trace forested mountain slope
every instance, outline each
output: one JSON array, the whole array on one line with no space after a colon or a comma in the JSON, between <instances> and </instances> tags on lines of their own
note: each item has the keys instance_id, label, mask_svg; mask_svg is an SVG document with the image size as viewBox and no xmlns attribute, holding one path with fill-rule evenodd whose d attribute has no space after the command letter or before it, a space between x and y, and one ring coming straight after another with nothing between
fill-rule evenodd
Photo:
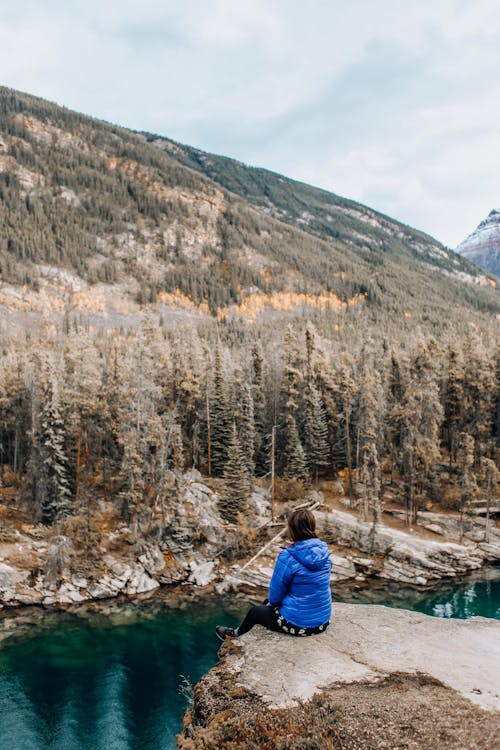
<instances>
[{"instance_id":1,"label":"forested mountain slope","mask_svg":"<svg viewBox=\"0 0 500 750\"><path fill-rule=\"evenodd\" d=\"M373 264L377 256L381 263L386 255L410 255L452 272L461 271L477 278L477 270L469 264L463 263L433 238L363 205L335 194L289 178L262 168L251 167L230 158L204 152L154 135L146 134L147 140L175 157L182 163L192 167L269 215L298 227L311 234L329 240L339 240L352 247L363 257Z\"/></svg>"},{"instance_id":2,"label":"forested mountain slope","mask_svg":"<svg viewBox=\"0 0 500 750\"><path fill-rule=\"evenodd\" d=\"M0 88L0 272L1 276L0 303L6 311L30 314L49 313L55 316L75 312L119 324L135 320L143 305L150 305L164 314L181 312L197 317L255 317L267 311L343 310L347 303L371 306L397 318L410 317L439 324L444 318L461 317L464 310L494 313L500 310L500 296L477 266L452 254L429 237L355 203L263 170L252 170L232 160L209 155L151 136L146 136L93 119L25 94Z\"/></svg>"}]
</instances>

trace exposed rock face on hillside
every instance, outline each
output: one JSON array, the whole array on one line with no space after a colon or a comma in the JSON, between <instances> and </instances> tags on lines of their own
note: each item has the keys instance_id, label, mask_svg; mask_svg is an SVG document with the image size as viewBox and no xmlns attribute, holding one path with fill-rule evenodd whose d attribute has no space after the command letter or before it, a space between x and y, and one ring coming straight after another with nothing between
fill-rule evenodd
<instances>
[{"instance_id":1,"label":"exposed rock face on hillside","mask_svg":"<svg viewBox=\"0 0 500 750\"><path fill-rule=\"evenodd\" d=\"M319 636L297 639L256 628L242 638L222 645L220 663L201 680L195 691L194 704L186 716L178 747L182 750L202 748L279 748L283 750L326 748L412 748L422 750L433 748L499 748L500 714L500 622L479 618L466 621L438 619L407 611L364 605L336 605L330 629Z\"/></svg>"},{"instance_id":2,"label":"exposed rock face on hillside","mask_svg":"<svg viewBox=\"0 0 500 750\"><path fill-rule=\"evenodd\" d=\"M500 209L494 209L462 243L457 246L456 252L462 256L465 257L500 277Z\"/></svg>"}]
</instances>

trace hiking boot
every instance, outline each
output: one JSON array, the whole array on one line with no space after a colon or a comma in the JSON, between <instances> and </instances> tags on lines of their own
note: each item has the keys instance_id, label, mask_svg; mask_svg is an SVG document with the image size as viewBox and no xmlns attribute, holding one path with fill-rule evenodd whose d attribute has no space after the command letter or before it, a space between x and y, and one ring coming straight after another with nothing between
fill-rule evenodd
<instances>
[{"instance_id":1,"label":"hiking boot","mask_svg":"<svg viewBox=\"0 0 500 750\"><path fill-rule=\"evenodd\" d=\"M222 641L237 637L234 629L218 625L215 630L216 630L216 634L218 638Z\"/></svg>"}]
</instances>

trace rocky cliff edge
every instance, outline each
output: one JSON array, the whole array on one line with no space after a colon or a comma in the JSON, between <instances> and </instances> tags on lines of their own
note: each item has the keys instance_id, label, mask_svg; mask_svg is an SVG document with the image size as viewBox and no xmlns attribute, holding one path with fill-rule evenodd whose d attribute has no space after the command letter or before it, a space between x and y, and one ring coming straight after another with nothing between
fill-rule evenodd
<instances>
[{"instance_id":1,"label":"rocky cliff edge","mask_svg":"<svg viewBox=\"0 0 500 750\"><path fill-rule=\"evenodd\" d=\"M193 706L187 712L178 745L181 750L195 750L199 748L301 750L352 748L364 749L387 748L450 748L494 750L500 748L500 622L483 618L474 618L466 621L438 619L418 613L378 606L336 604L330 629L318 636L300 639L270 632L258 627L240 639L222 644L219 663L203 678L195 689Z\"/></svg>"}]
</instances>

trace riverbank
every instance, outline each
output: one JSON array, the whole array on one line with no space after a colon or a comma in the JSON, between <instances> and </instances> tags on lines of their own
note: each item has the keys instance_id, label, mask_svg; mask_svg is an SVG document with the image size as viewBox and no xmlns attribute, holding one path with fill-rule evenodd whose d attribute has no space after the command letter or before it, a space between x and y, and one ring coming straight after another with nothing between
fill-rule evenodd
<instances>
[{"instance_id":1,"label":"riverbank","mask_svg":"<svg viewBox=\"0 0 500 750\"><path fill-rule=\"evenodd\" d=\"M377 606L337 605L330 629L319 636L296 640L258 627L242 638L222 645L219 663L199 682L194 694L194 706L187 712L178 744L179 750L196 750L208 747L221 748L298 750L303 747L375 750L379 748L429 750L438 746L443 750L493 750L499 747L500 717L500 623L492 620L440 620L419 614Z\"/></svg>"},{"instance_id":2,"label":"riverbank","mask_svg":"<svg viewBox=\"0 0 500 750\"><path fill-rule=\"evenodd\" d=\"M185 473L179 483L176 514L164 520L163 531L154 524L145 533L139 534L126 526L103 504L86 538L76 519L70 518L56 530L24 522L17 508L3 509L0 543L0 608L37 605L64 609L73 605L110 599L148 596L162 587L169 589L187 588L219 596L239 592L257 596L267 588L275 560L284 542L282 536L268 546L268 541L284 526L269 523L270 509L264 490L257 489L251 498L249 515L245 526L232 526L222 521L218 509L217 486L209 487L198 472ZM318 532L329 544L333 562L332 582L361 587L383 582L426 587L447 579L454 580L500 560L500 528L492 522L486 536L484 518L469 519L464 531L454 513L423 512L418 514L418 524L409 529L403 526L398 508L389 508L376 528L360 519L347 505L345 497L334 500L316 491L309 498L317 503ZM252 559L264 547L263 553Z\"/></svg>"},{"instance_id":3,"label":"riverbank","mask_svg":"<svg viewBox=\"0 0 500 750\"><path fill-rule=\"evenodd\" d=\"M256 591L249 593L244 587L227 595L218 595L213 585L201 588L180 584L176 586L159 587L150 593L133 597L119 596L110 599L90 600L61 607L35 605L3 608L0 612L0 646L35 636L41 632L60 627L61 623L102 623L110 628L153 620L167 611L191 614L202 609L221 608L227 615L229 624L238 622L250 604L260 601L264 592ZM439 617L466 619L477 616L500 619L500 566L488 566L475 571L460 579L442 581L431 587L420 587L381 580L374 580L363 584L348 582L332 583L334 613L339 604L381 605L429 614Z\"/></svg>"}]
</instances>

